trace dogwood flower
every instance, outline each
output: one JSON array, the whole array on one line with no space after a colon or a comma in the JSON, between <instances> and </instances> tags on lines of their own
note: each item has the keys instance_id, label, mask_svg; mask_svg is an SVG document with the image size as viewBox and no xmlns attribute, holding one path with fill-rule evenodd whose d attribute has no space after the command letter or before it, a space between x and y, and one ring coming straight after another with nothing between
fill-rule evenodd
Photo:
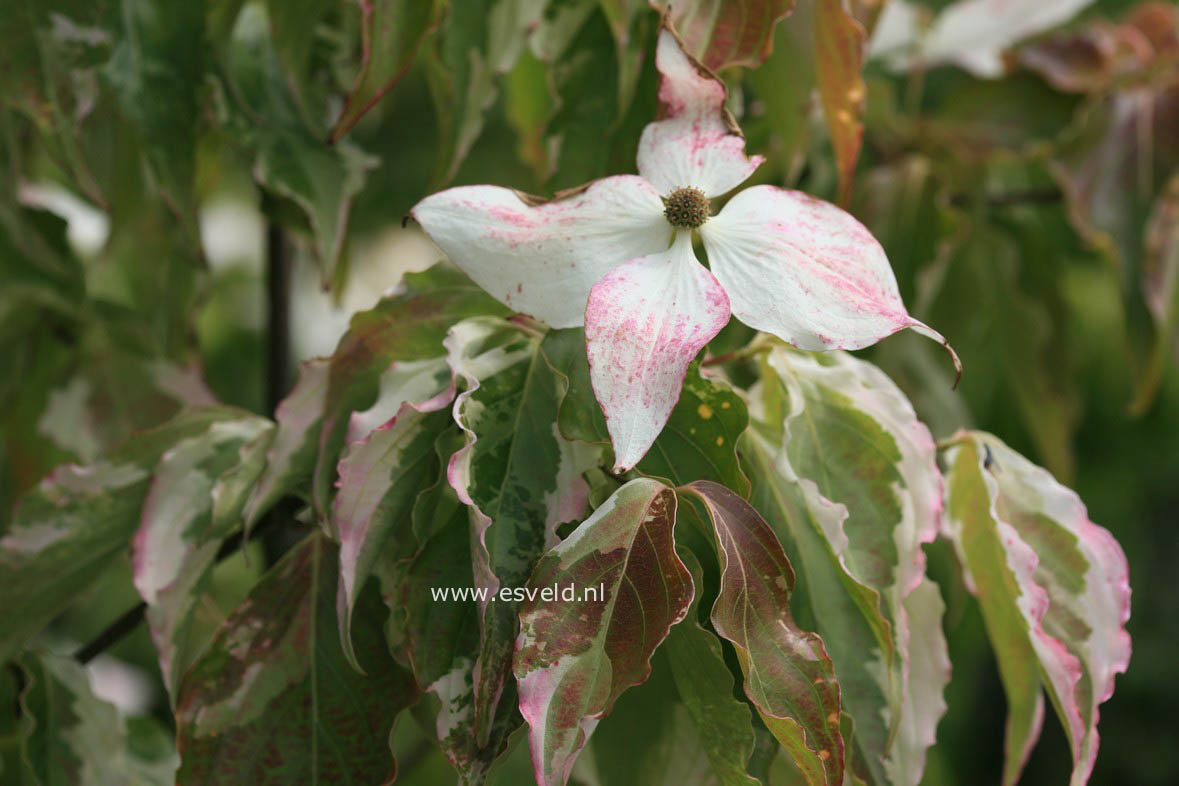
<instances>
[{"instance_id":1,"label":"dogwood flower","mask_svg":"<svg viewBox=\"0 0 1179 786\"><path fill-rule=\"evenodd\" d=\"M907 327L949 346L940 334L907 314L884 251L866 228L838 207L805 194L768 185L753 186L737 194L714 217L710 202L744 182L765 159L746 156L744 136L726 109L726 86L685 52L675 34L665 26L658 36L656 58L664 116L643 129L637 157L638 175L609 176L546 202L503 187L484 185L452 188L427 197L414 207L411 214L454 263L503 304L558 328L584 325L593 391L605 414L618 472L633 467L653 444L677 402L689 364L732 316L805 350L859 349ZM693 249L693 231L701 238L711 269L699 263Z\"/></svg>"}]
</instances>

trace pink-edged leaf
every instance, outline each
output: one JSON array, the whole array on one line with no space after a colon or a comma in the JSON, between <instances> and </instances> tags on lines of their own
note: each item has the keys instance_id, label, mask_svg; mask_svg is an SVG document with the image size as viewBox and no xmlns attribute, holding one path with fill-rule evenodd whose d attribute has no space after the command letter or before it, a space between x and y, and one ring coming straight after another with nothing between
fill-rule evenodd
<instances>
[{"instance_id":1,"label":"pink-edged leaf","mask_svg":"<svg viewBox=\"0 0 1179 786\"><path fill-rule=\"evenodd\" d=\"M814 13L815 31L815 69L817 86L839 173L839 202L846 206L850 202L853 176L862 143L863 131L862 117L866 98L866 88L861 74L864 62L866 34L864 28L840 0L817 0Z\"/></svg>"},{"instance_id":2,"label":"pink-edged leaf","mask_svg":"<svg viewBox=\"0 0 1179 786\"><path fill-rule=\"evenodd\" d=\"M138 433L100 462L87 466L69 464L58 467L20 498L0 539L0 586L4 587L5 625L0 632L0 661L8 660L22 649L26 642L104 575L105 568L123 555L136 530L140 509L149 488L152 470L162 454L183 440L207 432L214 422L242 419L244 412L224 406L186 411L157 428Z\"/></svg>"},{"instance_id":3,"label":"pink-edged leaf","mask_svg":"<svg viewBox=\"0 0 1179 786\"><path fill-rule=\"evenodd\" d=\"M907 314L883 248L863 225L839 207L802 193L765 185L744 189L700 229L714 274L729 295L734 316L751 326L774 334L802 349L817 350L864 348L906 327L938 341L947 349L960 375L961 363L942 335Z\"/></svg>"},{"instance_id":4,"label":"pink-edged leaf","mask_svg":"<svg viewBox=\"0 0 1179 786\"><path fill-rule=\"evenodd\" d=\"M184 675L176 708L177 740L182 762L176 777L177 786L218 783L283 784L392 783L397 773L388 742L398 714L418 698L411 675L392 660L379 625L381 603L370 593L362 617L367 622L355 630L357 651L370 677L363 677L350 668L340 646L335 615L338 558L334 547L318 532L296 546L252 588L248 597L232 613L203 654Z\"/></svg>"},{"instance_id":5,"label":"pink-edged leaf","mask_svg":"<svg viewBox=\"0 0 1179 786\"><path fill-rule=\"evenodd\" d=\"M731 491L711 481L699 481L680 488L701 500L713 525L721 564L720 590L712 611L713 628L734 645L745 676L745 691L766 724L791 757L808 784L834 786L844 783L844 741L840 728L840 689L821 637L796 627L788 605L794 584L794 572L774 532L751 505Z\"/></svg>"},{"instance_id":6,"label":"pink-edged leaf","mask_svg":"<svg viewBox=\"0 0 1179 786\"><path fill-rule=\"evenodd\" d=\"M1073 758L1072 786L1080 786L1088 781L1098 750L1098 706L1112 695L1115 675L1127 669L1131 646L1125 627L1130 611L1128 568L1123 551L1107 530L1091 522L1078 496L990 434L963 431L946 454L949 465L945 530L957 550L970 588L977 595L996 655L1009 706L1004 784L1014 784L1038 736L1043 714L1042 686L1047 689L1070 742Z\"/></svg>"},{"instance_id":7,"label":"pink-edged leaf","mask_svg":"<svg viewBox=\"0 0 1179 786\"><path fill-rule=\"evenodd\" d=\"M441 0L355 0L360 7L362 48L360 69L331 135L332 142L339 140L403 77L412 64L419 47L436 27L444 4Z\"/></svg>"},{"instance_id":8,"label":"pink-edged leaf","mask_svg":"<svg viewBox=\"0 0 1179 786\"><path fill-rule=\"evenodd\" d=\"M323 423L319 433L319 448L312 478L312 503L321 516L328 518L335 485L337 464L346 444L347 434L357 432L351 414L379 405L381 378L388 374L394 363L414 362L445 356L443 341L454 322L479 314L504 314L504 309L461 272L441 263L420 273L408 273L396 289L371 309L353 316L348 331L341 339L332 357Z\"/></svg>"},{"instance_id":9,"label":"pink-edged leaf","mask_svg":"<svg viewBox=\"0 0 1179 786\"><path fill-rule=\"evenodd\" d=\"M920 784L924 775L927 753L935 743L938 722L948 709L943 690L950 680L951 666L946 638L942 626L945 608L938 585L926 577L904 598L905 628L898 633L905 641L907 674L895 739L884 766L891 784Z\"/></svg>"},{"instance_id":10,"label":"pink-edged leaf","mask_svg":"<svg viewBox=\"0 0 1179 786\"><path fill-rule=\"evenodd\" d=\"M925 752L946 706L940 698L949 676L948 669L922 669L913 664L942 661L946 646L938 612L934 620L914 620L908 612L908 598L924 580L925 556L921 546L933 540L940 526L943 485L932 437L903 393L881 370L844 352L808 354L774 342L764 357L762 379L754 405L756 424L746 441L758 488L753 501L782 535L806 586L818 632L824 637L839 676L843 706L856 722L854 745L875 780L914 785L920 781ZM940 599L923 598L923 609L940 606Z\"/></svg>"},{"instance_id":11,"label":"pink-edged leaf","mask_svg":"<svg viewBox=\"0 0 1179 786\"><path fill-rule=\"evenodd\" d=\"M445 356L442 343L451 324L474 314L503 313L502 308L458 270L440 264L420 273L408 273L398 287L369 310L356 313L331 357L309 360L303 365L298 383L277 408L278 431L267 458L266 468L245 510L247 526L252 526L274 503L310 479L313 507L324 520L329 520L338 462L347 442L360 436L365 427L388 411L390 417L402 403L398 400L381 408L379 400L382 376L404 376L421 367L408 365ZM368 414L353 422L352 414L367 410Z\"/></svg>"},{"instance_id":12,"label":"pink-edged leaf","mask_svg":"<svg viewBox=\"0 0 1179 786\"><path fill-rule=\"evenodd\" d=\"M651 0L651 6L667 11L673 24L684 40L687 51L713 71L733 66L757 67L769 56L773 43L773 33L777 22L790 14L794 8L796 0L700 0L696 2L680 2L664 0Z\"/></svg>"},{"instance_id":13,"label":"pink-edged leaf","mask_svg":"<svg viewBox=\"0 0 1179 786\"><path fill-rule=\"evenodd\" d=\"M413 511L413 531L421 547L406 568L392 609L394 613L389 628L405 632L400 638L420 689L434 695L440 704L434 727L441 752L469 785L483 783L488 769L505 747L508 735L520 726L522 719L515 710L515 693L503 701L504 711L498 713L485 743L480 743L475 732L475 661L480 645L480 610L475 598L455 599L439 602L434 593L437 588L463 588L473 586L472 553L468 510L448 485L443 468L436 483L419 495ZM454 450L454 440L449 436L438 442L439 456L447 456Z\"/></svg>"},{"instance_id":14,"label":"pink-edged leaf","mask_svg":"<svg viewBox=\"0 0 1179 786\"><path fill-rule=\"evenodd\" d=\"M337 611L344 654L355 669L361 668L353 650L351 632L353 609L364 586L380 561L394 562L411 557L416 543L409 530L410 514L419 492L429 479L437 475L438 461L434 448L435 440L452 422L445 408L453 401L455 392L452 377L443 357L414 365L410 374L386 374L375 410L379 414L396 405L397 411L389 420L350 445L338 464L338 491L332 507L332 525L340 540L340 579ZM368 421L371 413L354 413L352 427Z\"/></svg>"},{"instance_id":15,"label":"pink-edged leaf","mask_svg":"<svg viewBox=\"0 0 1179 786\"><path fill-rule=\"evenodd\" d=\"M447 339L448 361L466 389L455 400L454 415L467 443L449 459L448 480L471 513L473 582L489 594L480 604L480 648L474 672L475 734L479 746L487 745L504 712L511 711L510 703L502 700L510 680L512 653L518 630L517 598L496 596L501 587L520 587L527 581L542 554L557 543L557 525L583 518L588 499L588 487L581 474L598 463L598 448L566 440L557 426L559 406L566 379L550 365L541 338L529 327L495 318L474 318L455 325Z\"/></svg>"},{"instance_id":16,"label":"pink-edged leaf","mask_svg":"<svg viewBox=\"0 0 1179 786\"><path fill-rule=\"evenodd\" d=\"M592 290L586 312L586 341L592 387L603 411L614 448L616 473L628 470L640 460L658 436L676 404L688 366L699 351L724 327L729 317L729 299L712 274L700 265L693 252L690 232L680 230L670 250L631 261L606 275Z\"/></svg>"},{"instance_id":17,"label":"pink-edged leaf","mask_svg":"<svg viewBox=\"0 0 1179 786\"><path fill-rule=\"evenodd\" d=\"M316 462L320 429L328 388L330 359L316 358L303 362L297 384L278 406L275 415L277 426L275 436L267 451L266 465L243 510L247 531L275 503L309 476Z\"/></svg>"},{"instance_id":18,"label":"pink-edged leaf","mask_svg":"<svg viewBox=\"0 0 1179 786\"><path fill-rule=\"evenodd\" d=\"M659 95L664 117L646 126L640 139L637 164L639 173L664 196L681 187L694 187L711 198L727 193L748 178L764 159L760 156L748 157L745 153L745 140L734 119L725 107L726 89L723 82L687 54L672 31L666 27L659 32L656 53L656 64L661 76Z\"/></svg>"},{"instance_id":19,"label":"pink-edged leaf","mask_svg":"<svg viewBox=\"0 0 1179 786\"><path fill-rule=\"evenodd\" d=\"M537 595L522 605L514 668L519 683L520 709L530 727L530 746L537 783L543 786L565 786L575 760L599 720L609 713L621 692L646 680L651 670L650 657L674 625L684 618L694 594L692 577L675 552L673 537L676 508L675 492L657 481L639 478L624 485L563 541L540 560L527 588ZM567 600L538 594L555 588L573 587L576 592L595 587L602 595L602 600Z\"/></svg>"},{"instance_id":20,"label":"pink-edged leaf","mask_svg":"<svg viewBox=\"0 0 1179 786\"><path fill-rule=\"evenodd\" d=\"M133 541L133 582L146 605L149 628L158 656L165 686L174 701L179 679L205 643L194 639L193 622L223 539L240 526L240 506L245 494L227 494L224 482L235 472L234 482L256 478L275 427L269 420L251 416L212 424L205 433L182 440L164 454L155 468L141 513L139 529Z\"/></svg>"},{"instance_id":21,"label":"pink-edged leaf","mask_svg":"<svg viewBox=\"0 0 1179 786\"><path fill-rule=\"evenodd\" d=\"M431 195L413 207L412 216L447 255L479 285L508 307L559 328L581 326L590 289L605 273L624 262L665 249L671 236L658 191L640 177L625 175L603 179L544 203L499 186L457 187Z\"/></svg>"}]
</instances>

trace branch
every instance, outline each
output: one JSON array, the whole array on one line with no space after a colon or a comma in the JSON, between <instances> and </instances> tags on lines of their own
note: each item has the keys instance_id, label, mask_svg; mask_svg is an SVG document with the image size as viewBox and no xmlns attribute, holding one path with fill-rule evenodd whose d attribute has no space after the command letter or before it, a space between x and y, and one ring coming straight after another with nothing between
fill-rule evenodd
<instances>
[{"instance_id":1,"label":"branch","mask_svg":"<svg viewBox=\"0 0 1179 786\"><path fill-rule=\"evenodd\" d=\"M147 604L143 601L129 609L109 625L90 641L75 652L74 659L84 665L131 633L145 617ZM240 530L222 541L215 558L214 564L218 564L237 552L242 547L244 533ZM264 533L273 526L278 516L267 516L250 534L250 540Z\"/></svg>"}]
</instances>

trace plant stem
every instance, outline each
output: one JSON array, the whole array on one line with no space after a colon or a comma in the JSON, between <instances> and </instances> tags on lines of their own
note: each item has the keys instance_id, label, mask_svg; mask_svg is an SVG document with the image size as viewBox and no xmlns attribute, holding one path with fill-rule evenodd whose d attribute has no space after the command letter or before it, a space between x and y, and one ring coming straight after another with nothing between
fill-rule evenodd
<instances>
[{"instance_id":1,"label":"plant stem","mask_svg":"<svg viewBox=\"0 0 1179 786\"><path fill-rule=\"evenodd\" d=\"M126 611L104 629L89 642L77 650L73 656L75 660L82 664L87 663L131 633L145 617L147 604L143 601ZM242 547L244 533L240 530L222 541L215 557L214 564L218 564L237 552ZM275 516L268 514L250 534L250 541L274 528L274 523L279 518Z\"/></svg>"}]
</instances>

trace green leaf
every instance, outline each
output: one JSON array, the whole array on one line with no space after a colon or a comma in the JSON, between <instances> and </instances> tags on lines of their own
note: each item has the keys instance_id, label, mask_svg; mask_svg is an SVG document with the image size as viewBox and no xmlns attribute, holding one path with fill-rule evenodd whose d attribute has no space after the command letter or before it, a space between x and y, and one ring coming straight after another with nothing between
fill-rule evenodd
<instances>
[{"instance_id":1,"label":"green leaf","mask_svg":"<svg viewBox=\"0 0 1179 786\"><path fill-rule=\"evenodd\" d=\"M558 189L571 188L612 173L610 167L611 146L609 140L620 119L619 64L614 35L603 14L590 6L591 12L582 24L571 29L576 33L563 48L550 41L551 78L556 100L556 110L547 122L546 135L557 151L551 187Z\"/></svg>"},{"instance_id":2,"label":"green leaf","mask_svg":"<svg viewBox=\"0 0 1179 786\"><path fill-rule=\"evenodd\" d=\"M714 71L734 66L757 67L769 56L773 42L774 26L794 10L795 0L705 0L693 3L650 1L653 8L670 10L671 21L684 42L686 51Z\"/></svg>"},{"instance_id":3,"label":"green leaf","mask_svg":"<svg viewBox=\"0 0 1179 786\"><path fill-rule=\"evenodd\" d=\"M265 784L391 783L396 771L388 743L398 713L417 699L411 676L390 659L377 621L380 617L379 601L373 596L358 617L371 623L353 630L355 648L370 677L362 677L349 666L340 645L336 621L337 554L321 535L315 533L297 546L255 586L248 597L231 615L205 653L184 677L177 707L178 742L182 763L176 782L181 785L215 782Z\"/></svg>"},{"instance_id":4,"label":"green leaf","mask_svg":"<svg viewBox=\"0 0 1179 786\"><path fill-rule=\"evenodd\" d=\"M220 527L214 525L213 511L222 478L246 465L261 470L258 461L273 434L273 424L264 418L253 416L213 423L206 432L180 441L166 452L154 469L151 484L144 500L139 527L133 542L133 579L138 592L148 606L147 617L166 688L174 701L179 680L205 642L195 629L194 619L223 539L241 524L230 503L222 502Z\"/></svg>"},{"instance_id":5,"label":"green leaf","mask_svg":"<svg viewBox=\"0 0 1179 786\"><path fill-rule=\"evenodd\" d=\"M352 201L363 187L367 171L375 167L378 161L350 143L328 145L320 128L309 128L288 87L270 33L265 6L249 3L238 16L224 61L228 84L229 134L254 154L253 177L262 187L297 204L309 221L325 284L331 282L342 254Z\"/></svg>"},{"instance_id":6,"label":"green leaf","mask_svg":"<svg viewBox=\"0 0 1179 786\"><path fill-rule=\"evenodd\" d=\"M619 698L609 715L596 726L585 751L578 759L573 772L573 781L606 784L610 786L708 786L716 783L705 748L705 741L699 734L685 706L677 700L677 685L672 679L668 665L660 656L662 649L653 656L651 675L645 682L624 692ZM598 776L596 780L589 778L590 769ZM682 628L683 624L672 627L672 631Z\"/></svg>"},{"instance_id":7,"label":"green leaf","mask_svg":"<svg viewBox=\"0 0 1179 786\"><path fill-rule=\"evenodd\" d=\"M100 5L78 1L56 3L52 6L39 0L14 0L5 6L5 24L0 31L0 73L5 74L5 88L0 97L0 103L15 110L32 122L52 159L86 197L99 206L110 207L91 165L91 158L95 153L86 134L88 119L98 94L97 67L109 58L112 41L106 28L106 9Z\"/></svg>"},{"instance_id":8,"label":"green leaf","mask_svg":"<svg viewBox=\"0 0 1179 786\"><path fill-rule=\"evenodd\" d=\"M734 697L735 680L724 660L721 644L715 634L699 625L697 608L701 596L696 593L684 622L673 627L662 650L666 656L678 695L698 734L698 745L705 751L719 786L756 786L757 780L748 774L747 768L755 743L751 712L748 705ZM689 550L682 549L677 552L692 573L694 587L703 587L702 568Z\"/></svg>"},{"instance_id":9,"label":"green leaf","mask_svg":"<svg viewBox=\"0 0 1179 786\"><path fill-rule=\"evenodd\" d=\"M757 100L764 104L767 129L772 143L764 147L771 161L780 169L785 185L796 183L804 165L810 137L810 119L816 82L816 38L814 34L814 4L805 2L792 15L777 26L773 50L761 66L749 72L749 80ZM757 117L750 117L746 123L748 132L757 129Z\"/></svg>"},{"instance_id":10,"label":"green leaf","mask_svg":"<svg viewBox=\"0 0 1179 786\"><path fill-rule=\"evenodd\" d=\"M675 484L683 484L698 480L710 480L725 486L743 496L749 495L750 483L740 466L737 454L737 442L749 423L747 408L742 398L723 380L702 376L698 364L689 366L680 397L663 430L636 469L643 474L666 478Z\"/></svg>"},{"instance_id":11,"label":"green leaf","mask_svg":"<svg viewBox=\"0 0 1179 786\"><path fill-rule=\"evenodd\" d=\"M322 22L326 13L338 4L327 0L265 0L266 7L272 33L273 49L286 75L294 97L299 103L304 117L308 117L308 78L316 39L323 29Z\"/></svg>"},{"instance_id":12,"label":"green leaf","mask_svg":"<svg viewBox=\"0 0 1179 786\"><path fill-rule=\"evenodd\" d=\"M948 678L948 670L914 672L911 660L936 661L945 648L939 617L932 623L909 619L906 599L923 580L926 559L921 545L934 540L939 524L942 486L933 439L899 389L878 368L842 352L806 353L778 344L765 356L757 409L759 423L748 439L750 461L756 469L757 490L753 500L792 544L818 629L831 653L842 690L843 705L856 721L855 743L866 767L876 782L898 782L887 774L890 754L900 756L909 767L904 783L919 782L925 747L910 751L908 746L933 737L945 707L940 697ZM896 741L902 725L913 729L912 740ZM913 640L910 628L921 623L924 635ZM911 704L917 695L938 697L934 701ZM914 646L933 650L916 652Z\"/></svg>"},{"instance_id":13,"label":"green leaf","mask_svg":"<svg viewBox=\"0 0 1179 786\"><path fill-rule=\"evenodd\" d=\"M418 363L396 364L382 377L376 422L361 426L369 413L355 413L352 418L350 443L338 465L338 492L332 507L332 528L340 540L340 634L345 654L356 670L361 668L352 649L351 630L353 609L368 579L381 563L387 565L411 558L417 543L410 528L411 514L421 490L439 472L434 442L454 422L448 409L454 397L454 388L445 359L439 358Z\"/></svg>"},{"instance_id":14,"label":"green leaf","mask_svg":"<svg viewBox=\"0 0 1179 786\"><path fill-rule=\"evenodd\" d=\"M101 72L118 97L123 112L133 124L143 146L142 152L169 206L184 223L191 242L197 243L195 175L200 94L204 79L204 9L201 3L173 3L162 6L152 0L119 0L113 29L114 51Z\"/></svg>"},{"instance_id":15,"label":"green leaf","mask_svg":"<svg viewBox=\"0 0 1179 786\"><path fill-rule=\"evenodd\" d=\"M617 53L619 77L618 81L619 111L624 113L633 98L644 62L648 40L649 26L645 24L649 15L647 2L643 0L599 0L599 4L609 24L615 40L615 48Z\"/></svg>"},{"instance_id":16,"label":"green leaf","mask_svg":"<svg viewBox=\"0 0 1179 786\"><path fill-rule=\"evenodd\" d=\"M439 143L434 180L439 186L450 181L483 129L485 112L494 103L497 93L492 55L487 50L489 16L497 4L492 0L456 0L451 3L434 48L423 48L424 64L438 118L438 133ZM516 0L507 0L506 6Z\"/></svg>"},{"instance_id":17,"label":"green leaf","mask_svg":"<svg viewBox=\"0 0 1179 786\"><path fill-rule=\"evenodd\" d=\"M543 182L551 173L550 151L546 147L545 127L553 109L554 99L550 92L547 68L527 48L505 79L504 113L506 119L517 135L517 155L522 162L529 166L538 182Z\"/></svg>"},{"instance_id":18,"label":"green leaf","mask_svg":"<svg viewBox=\"0 0 1179 786\"><path fill-rule=\"evenodd\" d=\"M663 431L636 468L640 473L682 484L697 480L713 480L748 496L750 485L740 466L737 454L737 441L750 422L745 401L725 381L701 374L698 364L689 366L680 397ZM601 408L593 394L586 356L584 334L580 328L549 332L544 348L552 365L564 378L565 390L560 407L559 422L561 433L568 438L609 448L609 438Z\"/></svg>"},{"instance_id":19,"label":"green leaf","mask_svg":"<svg viewBox=\"0 0 1179 786\"><path fill-rule=\"evenodd\" d=\"M574 762L597 720L608 714L621 693L646 679L650 672L650 657L674 625L684 618L694 593L691 575L676 554L673 539L676 505L675 492L655 480L639 479L625 485L540 561L526 588L534 592L551 591L552 599L540 595L525 602L520 611L521 631L513 669L519 682L520 709L530 726L530 743L537 784L565 786ZM570 589L577 595L592 587L601 598L566 600L561 594Z\"/></svg>"},{"instance_id":20,"label":"green leaf","mask_svg":"<svg viewBox=\"0 0 1179 786\"><path fill-rule=\"evenodd\" d=\"M1107 530L1090 522L1084 506L1075 494L993 436L980 432L961 432L945 455L950 468L946 493L946 534L955 546L969 587L977 595L1009 704L1003 784L1014 784L1038 736L1043 712L1042 686L1047 690L1069 740L1073 761L1072 785L1086 784L1096 759L1098 706L1113 694L1115 675L1127 670L1131 642L1124 626L1129 616L1130 591L1125 554Z\"/></svg>"},{"instance_id":21,"label":"green leaf","mask_svg":"<svg viewBox=\"0 0 1179 786\"><path fill-rule=\"evenodd\" d=\"M376 104L407 72L415 57L418 49L436 27L444 5L442 0L357 0L361 15L362 57L359 70L332 132L332 140L338 140L348 132L364 114Z\"/></svg>"},{"instance_id":22,"label":"green leaf","mask_svg":"<svg viewBox=\"0 0 1179 786\"><path fill-rule=\"evenodd\" d=\"M1031 289L1029 278L1053 256L1028 243L1027 235L1044 234L1046 219L1035 216L1022 229L1022 237L985 222L972 225L951 248L929 322L947 326L947 334L970 370L963 383L962 393L976 413L983 414L995 399L1011 402L1046 465L1063 478L1073 473L1073 435L1080 412L1076 393L1064 381L1071 370L1067 353L1062 350L1062 317L1053 299L1059 297L1055 280L1038 291ZM970 308L971 318L963 319L963 308Z\"/></svg>"},{"instance_id":23,"label":"green leaf","mask_svg":"<svg viewBox=\"0 0 1179 786\"><path fill-rule=\"evenodd\" d=\"M539 336L517 324L494 318L474 318L455 325L447 339L450 366L467 387L455 401L454 416L467 436L467 444L450 460L449 480L463 502L471 507L475 585L488 591L488 599L481 609L482 640L478 666L480 680L475 686L477 739L483 745L491 727L503 685L510 672L513 645L517 632L517 599L493 597L501 587L522 587L542 554L557 542L557 525L582 518L588 499L588 487L581 474L598 463L598 449L563 439L556 424L563 378L548 364Z\"/></svg>"},{"instance_id":24,"label":"green leaf","mask_svg":"<svg viewBox=\"0 0 1179 786\"><path fill-rule=\"evenodd\" d=\"M137 435L102 461L89 466L62 465L22 497L0 542L0 585L5 587L7 623L0 637L0 663L9 659L34 635L96 581L106 566L123 554L136 528L141 505L148 490L151 471L162 454L183 439L204 433L217 422L241 419L243 413L223 407L191 411L157 428Z\"/></svg>"},{"instance_id":25,"label":"green leaf","mask_svg":"<svg viewBox=\"0 0 1179 786\"><path fill-rule=\"evenodd\" d=\"M733 644L745 676L745 691L765 723L786 750L808 784L841 785L844 774L844 741L840 729L840 688L822 639L795 626L789 603L795 576L776 536L757 511L735 493L711 481L699 481L680 488L703 502L715 531L717 550L722 567L720 591L712 610L712 624L718 634Z\"/></svg>"},{"instance_id":26,"label":"green leaf","mask_svg":"<svg viewBox=\"0 0 1179 786\"><path fill-rule=\"evenodd\" d=\"M130 786L167 786L173 783L177 762L174 751L160 759L145 758L135 747L126 721L115 707L93 695L87 672L72 659L41 653L27 656L15 667L22 671L26 685L20 697L21 714L27 719L27 735L22 741L26 780L9 781L5 770L6 783L46 786L107 786L115 783Z\"/></svg>"},{"instance_id":27,"label":"green leaf","mask_svg":"<svg viewBox=\"0 0 1179 786\"><path fill-rule=\"evenodd\" d=\"M0 197L0 273L6 285L0 296L0 313L8 314L19 308L28 308L33 305L51 308L63 315L74 316L84 295L84 271L81 264L69 250L66 237L66 222L50 212L19 207ZM0 174L15 178L16 174L0 170Z\"/></svg>"},{"instance_id":28,"label":"green leaf","mask_svg":"<svg viewBox=\"0 0 1179 786\"><path fill-rule=\"evenodd\" d=\"M559 409L559 423L561 434L567 438L602 445L609 447L610 441L604 415L593 393L587 357L584 330L579 328L550 331L546 339L544 349L550 364L564 379L565 390Z\"/></svg>"},{"instance_id":29,"label":"green leaf","mask_svg":"<svg viewBox=\"0 0 1179 786\"><path fill-rule=\"evenodd\" d=\"M1179 102L1179 87L1160 81L1158 85L1130 83L1122 89L1101 92L1089 99L1076 114L1074 121L1058 145L1050 166L1065 196L1069 217L1079 234L1114 265L1123 288L1127 331L1126 354L1135 380L1134 412L1145 413L1156 396L1163 368L1156 351L1159 328L1156 307L1142 287L1155 263L1149 259L1152 228L1147 228L1157 199L1169 200L1165 193L1179 156L1168 121Z\"/></svg>"}]
</instances>

